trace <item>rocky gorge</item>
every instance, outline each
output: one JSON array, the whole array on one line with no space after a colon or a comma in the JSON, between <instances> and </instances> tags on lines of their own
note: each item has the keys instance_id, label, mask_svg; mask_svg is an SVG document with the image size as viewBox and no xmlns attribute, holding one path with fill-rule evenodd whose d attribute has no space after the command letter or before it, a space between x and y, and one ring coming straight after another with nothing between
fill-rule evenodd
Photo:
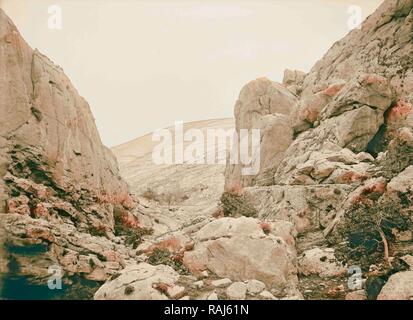
<instances>
[{"instance_id":1,"label":"rocky gorge","mask_svg":"<svg viewBox=\"0 0 413 320\"><path fill-rule=\"evenodd\" d=\"M45 298L126 299L278 300L285 299L410 300L413 296L413 0L386 0L362 25L334 44L321 60L307 73L294 70L285 70L283 84L264 78L254 80L244 86L235 105L235 126L229 118L191 126L261 130L260 172L254 176L242 176L243 165L226 164L199 168L194 165L153 167L148 158L153 147L143 140L109 149L102 145L88 104L78 93L60 68L25 42L10 19L0 10L0 225L0 297L8 299L21 298L22 286ZM47 288L51 265L61 268L65 290L53 292ZM144 143L148 150L138 155L133 151Z\"/></svg>"}]
</instances>

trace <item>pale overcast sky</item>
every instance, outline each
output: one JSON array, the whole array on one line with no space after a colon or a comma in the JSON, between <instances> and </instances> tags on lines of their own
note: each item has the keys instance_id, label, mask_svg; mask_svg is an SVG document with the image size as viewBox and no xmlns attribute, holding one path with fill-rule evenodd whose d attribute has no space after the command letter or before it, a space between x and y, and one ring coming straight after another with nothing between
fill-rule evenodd
<instances>
[{"instance_id":1,"label":"pale overcast sky","mask_svg":"<svg viewBox=\"0 0 413 320\"><path fill-rule=\"evenodd\" d=\"M81 95L89 101L104 143L109 146L117 145L159 128L173 125L175 120L191 121L215 118L232 117L234 105L240 90L248 81L264 76L280 82L285 68L298 69L308 71L333 43L348 33L349 7L353 5L361 6L363 17L369 16L383 0L205 0L200 1L152 0L0 0L0 4L14 21L25 38L32 47L37 48L64 68ZM49 30L48 25L48 7L55 4L62 8L63 25L61 30Z\"/></svg>"}]
</instances>

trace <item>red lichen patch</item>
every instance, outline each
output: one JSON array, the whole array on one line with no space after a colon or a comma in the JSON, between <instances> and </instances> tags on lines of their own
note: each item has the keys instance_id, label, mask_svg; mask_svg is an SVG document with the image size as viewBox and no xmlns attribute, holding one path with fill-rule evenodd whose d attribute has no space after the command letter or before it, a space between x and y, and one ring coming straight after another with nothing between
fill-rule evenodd
<instances>
[{"instance_id":1,"label":"red lichen patch","mask_svg":"<svg viewBox=\"0 0 413 320\"><path fill-rule=\"evenodd\" d=\"M318 107L315 107L311 105L308 105L303 108L300 113L301 113L301 118L304 120L308 121L309 123L313 123L317 120L320 113L320 111Z\"/></svg>"},{"instance_id":2,"label":"red lichen patch","mask_svg":"<svg viewBox=\"0 0 413 320\"><path fill-rule=\"evenodd\" d=\"M365 181L368 177L367 175L352 171L348 171L344 173L336 178L336 183L341 184L349 184L357 182Z\"/></svg>"},{"instance_id":3,"label":"red lichen patch","mask_svg":"<svg viewBox=\"0 0 413 320\"><path fill-rule=\"evenodd\" d=\"M339 285L327 289L326 295L330 298L333 299L337 299L344 294L345 290L343 285Z\"/></svg>"},{"instance_id":4,"label":"red lichen patch","mask_svg":"<svg viewBox=\"0 0 413 320\"><path fill-rule=\"evenodd\" d=\"M185 247L183 246L181 242L178 238L173 237L168 239L167 239L153 245L148 248L148 249L144 250L144 253L148 254L152 254L155 250L166 251L170 252L171 253L178 253L184 251L185 251Z\"/></svg>"},{"instance_id":5,"label":"red lichen patch","mask_svg":"<svg viewBox=\"0 0 413 320\"><path fill-rule=\"evenodd\" d=\"M33 216L36 218L46 218L50 217L49 211L47 207L44 203L38 203L33 210Z\"/></svg>"},{"instance_id":6,"label":"red lichen patch","mask_svg":"<svg viewBox=\"0 0 413 320\"><path fill-rule=\"evenodd\" d=\"M323 90L323 94L328 95L326 96L332 97L339 93L344 86L346 84L342 83L338 83L340 84L334 84L330 86Z\"/></svg>"},{"instance_id":7,"label":"red lichen patch","mask_svg":"<svg viewBox=\"0 0 413 320\"><path fill-rule=\"evenodd\" d=\"M406 120L407 116L413 111L413 107L412 104L402 100L400 100L387 112L386 117L386 123L391 125L400 123L401 122L405 120Z\"/></svg>"},{"instance_id":8,"label":"red lichen patch","mask_svg":"<svg viewBox=\"0 0 413 320\"><path fill-rule=\"evenodd\" d=\"M134 230L140 229L140 223L138 218L128 211L124 210L118 209L114 212L115 223L116 225L120 225L125 228L128 229L136 229Z\"/></svg>"},{"instance_id":9,"label":"red lichen patch","mask_svg":"<svg viewBox=\"0 0 413 320\"><path fill-rule=\"evenodd\" d=\"M109 250L102 252L102 254L105 257L106 261L111 262L117 262L121 261L121 259L115 251L111 250Z\"/></svg>"},{"instance_id":10,"label":"red lichen patch","mask_svg":"<svg viewBox=\"0 0 413 320\"><path fill-rule=\"evenodd\" d=\"M374 204L375 200L383 194L386 190L386 183L382 181L378 181L380 182L371 183L359 188L355 194L350 198L350 203L354 205L359 205L363 204L369 206L375 205Z\"/></svg>"},{"instance_id":11,"label":"red lichen patch","mask_svg":"<svg viewBox=\"0 0 413 320\"><path fill-rule=\"evenodd\" d=\"M36 240L44 240L49 242L52 243L55 241L55 237L54 236L50 230L38 228L29 228L26 233L27 238L30 238Z\"/></svg>"},{"instance_id":12,"label":"red lichen patch","mask_svg":"<svg viewBox=\"0 0 413 320\"><path fill-rule=\"evenodd\" d=\"M383 77L382 76L369 74L363 77L360 82L363 85L371 85L376 84L383 85L387 84L387 79Z\"/></svg>"},{"instance_id":13,"label":"red lichen patch","mask_svg":"<svg viewBox=\"0 0 413 320\"><path fill-rule=\"evenodd\" d=\"M363 190L363 194L369 195L374 194L381 195L385 192L387 183L383 182L377 182L372 184L365 186L367 187Z\"/></svg>"},{"instance_id":14,"label":"red lichen patch","mask_svg":"<svg viewBox=\"0 0 413 320\"><path fill-rule=\"evenodd\" d=\"M107 194L102 194L97 196L99 202L104 203L108 203L117 205L121 205L126 208L131 210L132 209L136 207L136 203L129 193L125 192L124 193L114 194L111 195Z\"/></svg>"},{"instance_id":15,"label":"red lichen patch","mask_svg":"<svg viewBox=\"0 0 413 320\"><path fill-rule=\"evenodd\" d=\"M195 275L199 275L204 271L206 270L206 266L200 261L198 260L194 257L188 255L184 255L183 263L185 267L189 270L191 274Z\"/></svg>"},{"instance_id":16,"label":"red lichen patch","mask_svg":"<svg viewBox=\"0 0 413 320\"><path fill-rule=\"evenodd\" d=\"M271 230L271 226L270 224L265 222L261 222L260 225L261 228L266 235L270 234Z\"/></svg>"},{"instance_id":17,"label":"red lichen patch","mask_svg":"<svg viewBox=\"0 0 413 320\"><path fill-rule=\"evenodd\" d=\"M171 285L166 283L160 282L161 283L157 283L153 284L153 288L163 294L168 295L168 290L171 286Z\"/></svg>"},{"instance_id":18,"label":"red lichen patch","mask_svg":"<svg viewBox=\"0 0 413 320\"><path fill-rule=\"evenodd\" d=\"M242 186L238 184L235 184L227 188L226 193L235 196L239 196L239 197L244 195L244 191Z\"/></svg>"},{"instance_id":19,"label":"red lichen patch","mask_svg":"<svg viewBox=\"0 0 413 320\"><path fill-rule=\"evenodd\" d=\"M224 215L224 210L222 208L218 208L212 213L212 217L216 219L222 218L226 215Z\"/></svg>"},{"instance_id":20,"label":"red lichen patch","mask_svg":"<svg viewBox=\"0 0 413 320\"><path fill-rule=\"evenodd\" d=\"M7 212L12 214L15 213L23 215L29 215L30 213L30 208L28 204L29 203L29 199L25 196L18 196L20 197L11 198L6 201L7 207Z\"/></svg>"}]
</instances>

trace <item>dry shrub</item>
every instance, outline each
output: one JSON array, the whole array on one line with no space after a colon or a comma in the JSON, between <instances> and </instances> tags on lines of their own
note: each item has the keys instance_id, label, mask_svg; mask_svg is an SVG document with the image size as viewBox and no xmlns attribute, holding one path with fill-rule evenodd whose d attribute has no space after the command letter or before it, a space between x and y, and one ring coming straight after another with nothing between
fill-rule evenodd
<instances>
[{"instance_id":1,"label":"dry shrub","mask_svg":"<svg viewBox=\"0 0 413 320\"><path fill-rule=\"evenodd\" d=\"M234 186L223 193L220 199L220 204L224 214L224 216L229 217L240 216L253 217L257 215L257 211L251 204L244 192L242 188L238 186Z\"/></svg>"},{"instance_id":2,"label":"dry shrub","mask_svg":"<svg viewBox=\"0 0 413 320\"><path fill-rule=\"evenodd\" d=\"M158 196L156 192L150 188L147 189L147 190L142 193L142 197L148 200L155 201L157 201L158 197L157 199Z\"/></svg>"},{"instance_id":3,"label":"dry shrub","mask_svg":"<svg viewBox=\"0 0 413 320\"><path fill-rule=\"evenodd\" d=\"M150 254L148 258L148 263L152 265L161 265L159 264L167 265L171 267L181 275L188 275L189 271L187 267L183 264L183 252L175 253L175 254L165 249L155 248Z\"/></svg>"},{"instance_id":4,"label":"dry shrub","mask_svg":"<svg viewBox=\"0 0 413 320\"><path fill-rule=\"evenodd\" d=\"M148 263L153 265L164 264L170 266L175 270L181 274L188 274L189 272L185 265L183 263L183 259L185 251L193 250L193 243L183 246L181 242L178 238L173 237L155 244L142 252L148 255Z\"/></svg>"},{"instance_id":5,"label":"dry shrub","mask_svg":"<svg viewBox=\"0 0 413 320\"><path fill-rule=\"evenodd\" d=\"M122 192L124 193L114 194L108 194L104 193L102 194L97 196L97 198L99 202L104 204L105 203L117 205L120 205L128 209L133 209L136 205L135 201L134 200L128 192Z\"/></svg>"},{"instance_id":6,"label":"dry shrub","mask_svg":"<svg viewBox=\"0 0 413 320\"><path fill-rule=\"evenodd\" d=\"M397 249L398 245L394 230L401 232L408 230L413 230L413 224L410 218L413 210L413 196L404 194L400 194L398 198L391 198L386 195L377 200L370 199L374 205L363 203L355 203L352 207L348 209L341 222L336 229L327 239L330 244L335 246L337 258L349 265L360 265L364 270L368 271L370 265L388 264L390 256L397 256Z\"/></svg>"},{"instance_id":7,"label":"dry shrub","mask_svg":"<svg viewBox=\"0 0 413 320\"><path fill-rule=\"evenodd\" d=\"M178 189L170 192L157 193L157 192L150 188L147 189L147 190L142 193L142 197L143 197L148 200L157 202L161 204L172 205L180 204L181 203L190 198L189 197L189 196L184 193L183 191Z\"/></svg>"},{"instance_id":8,"label":"dry shrub","mask_svg":"<svg viewBox=\"0 0 413 320\"><path fill-rule=\"evenodd\" d=\"M181 241L177 238L173 237L168 239L167 239L153 245L144 251L144 253L150 254L154 252L156 250L169 251L167 252L175 253L180 252L183 248Z\"/></svg>"},{"instance_id":9,"label":"dry shrub","mask_svg":"<svg viewBox=\"0 0 413 320\"><path fill-rule=\"evenodd\" d=\"M140 226L138 218L129 212L120 207L115 207L114 211L115 233L116 236L125 236L125 244L132 246L135 250L142 242L144 236L152 234L153 230L145 228L143 228Z\"/></svg>"}]
</instances>

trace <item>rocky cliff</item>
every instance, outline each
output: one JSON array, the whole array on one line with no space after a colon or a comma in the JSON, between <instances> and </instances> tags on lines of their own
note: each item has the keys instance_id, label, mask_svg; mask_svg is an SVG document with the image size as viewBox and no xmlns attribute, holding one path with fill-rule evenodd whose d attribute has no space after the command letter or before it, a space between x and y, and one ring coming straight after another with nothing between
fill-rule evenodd
<instances>
[{"instance_id":1,"label":"rocky cliff","mask_svg":"<svg viewBox=\"0 0 413 320\"><path fill-rule=\"evenodd\" d=\"M354 265L360 267L367 282L365 289L368 298L376 298L382 285L395 273L407 281L411 275L397 272L410 269L404 260L412 251L413 175L413 105L413 0L387 0L363 24L360 30L356 29L335 44L308 74L287 70L282 85L259 79L248 84L243 88L235 108L237 128L262 128L262 151L268 161L262 165L260 175L246 180L234 166L227 166L226 189L222 204L228 215L252 214L266 221L285 220L293 223L298 233L297 241L298 257L297 270L303 287L311 276L327 279L332 276L345 278L347 268ZM389 294L389 289L381 297L408 297L406 292ZM309 289L306 298L317 297L313 287ZM344 297L345 290L330 294Z\"/></svg>"},{"instance_id":2,"label":"rocky cliff","mask_svg":"<svg viewBox=\"0 0 413 320\"><path fill-rule=\"evenodd\" d=\"M110 150L103 146L88 104L79 94L61 69L39 52L30 48L6 14L0 9L0 215L2 255L1 272L6 277L1 296L7 297L15 284L49 277L48 270L53 265L61 266L63 275L82 275L89 279L103 281L121 267L124 259L128 257L127 251L116 238L120 224L138 227L138 219L131 213L135 203L129 195L127 184L120 177L116 160Z\"/></svg>"}]
</instances>

